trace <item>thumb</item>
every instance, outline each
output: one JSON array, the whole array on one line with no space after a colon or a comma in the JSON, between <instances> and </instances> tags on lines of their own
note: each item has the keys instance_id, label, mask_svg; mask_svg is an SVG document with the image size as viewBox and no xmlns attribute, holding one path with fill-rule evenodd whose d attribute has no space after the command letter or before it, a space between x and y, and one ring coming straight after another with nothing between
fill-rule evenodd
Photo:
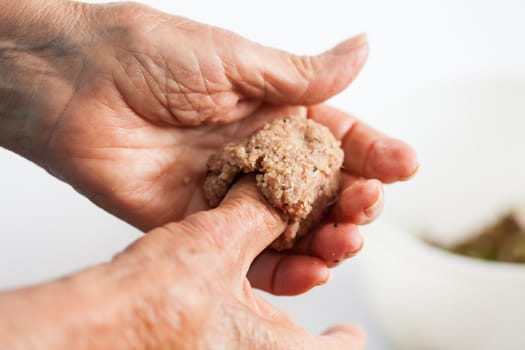
<instances>
[{"instance_id":1,"label":"thumb","mask_svg":"<svg viewBox=\"0 0 525 350\"><path fill-rule=\"evenodd\" d=\"M316 338L318 344L313 348L318 349L337 349L360 350L364 349L366 344L366 334L359 326L351 325L337 325L325 331L322 336Z\"/></svg>"},{"instance_id":2,"label":"thumb","mask_svg":"<svg viewBox=\"0 0 525 350\"><path fill-rule=\"evenodd\" d=\"M327 330L320 336L314 336L299 328L287 326L273 322L270 328L272 334L271 338L280 344L281 348L317 350L323 350L327 349L334 350L364 350L366 343L366 334L359 326L347 325L338 325ZM281 345L286 344L286 346Z\"/></svg>"},{"instance_id":3,"label":"thumb","mask_svg":"<svg viewBox=\"0 0 525 350\"><path fill-rule=\"evenodd\" d=\"M262 251L285 230L288 220L278 209L269 204L256 187L254 176L244 176L231 188L221 203L217 208L195 214L180 222L186 229L199 234L201 238L207 239L218 249L225 260L232 260L231 262L243 264L246 270L258 254Z\"/></svg>"},{"instance_id":4,"label":"thumb","mask_svg":"<svg viewBox=\"0 0 525 350\"><path fill-rule=\"evenodd\" d=\"M234 67L228 67L229 79L238 90L249 98L276 104L308 105L323 102L346 88L357 75L363 66L368 55L368 46L366 34L362 34L338 44L335 48L316 56L298 56L243 40L239 41L236 48L229 50L231 57L226 61L235 63Z\"/></svg>"}]
</instances>

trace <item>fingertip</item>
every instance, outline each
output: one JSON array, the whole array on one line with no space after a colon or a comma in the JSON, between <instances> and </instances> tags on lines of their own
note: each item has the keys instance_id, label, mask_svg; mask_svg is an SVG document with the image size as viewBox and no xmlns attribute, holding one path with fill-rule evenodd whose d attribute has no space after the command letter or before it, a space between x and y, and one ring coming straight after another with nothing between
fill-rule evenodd
<instances>
[{"instance_id":1,"label":"fingertip","mask_svg":"<svg viewBox=\"0 0 525 350\"><path fill-rule=\"evenodd\" d=\"M243 264L251 264L254 258L283 232L287 224L287 219L280 210L274 207L268 202L257 188L254 176L248 175L242 177L232 186L216 209L211 210L214 228L211 233L215 237L214 241L221 243L220 247L232 249L236 252L242 252L246 255L241 258Z\"/></svg>"},{"instance_id":2,"label":"fingertip","mask_svg":"<svg viewBox=\"0 0 525 350\"><path fill-rule=\"evenodd\" d=\"M370 223L378 217L382 211L384 204L384 194L383 189L380 183L375 194L376 199L373 200L371 205L367 206L363 211L365 215L365 217L360 224L363 225Z\"/></svg>"},{"instance_id":3,"label":"fingertip","mask_svg":"<svg viewBox=\"0 0 525 350\"><path fill-rule=\"evenodd\" d=\"M275 274L272 287L274 295L287 295L289 296L301 294L313 288L327 283L331 278L331 273L328 267L321 259L314 257L297 255L284 259Z\"/></svg>"},{"instance_id":4,"label":"fingertip","mask_svg":"<svg viewBox=\"0 0 525 350\"><path fill-rule=\"evenodd\" d=\"M331 280L333 276L332 277L332 272L329 268L328 270L328 265L324 270L325 272L322 278L320 278L317 285L321 285L328 284Z\"/></svg>"},{"instance_id":5,"label":"fingertip","mask_svg":"<svg viewBox=\"0 0 525 350\"><path fill-rule=\"evenodd\" d=\"M361 33L357 35L340 43L330 50L329 52L337 56L344 55L352 53L357 49L366 49L368 52L368 38L367 33Z\"/></svg>"},{"instance_id":6,"label":"fingertip","mask_svg":"<svg viewBox=\"0 0 525 350\"><path fill-rule=\"evenodd\" d=\"M331 272L323 260L313 256L287 253L282 253L269 250L264 252L255 260L250 268L247 276L253 287L257 288L276 295L287 295L289 296L301 294L317 286L327 283L331 277Z\"/></svg>"},{"instance_id":7,"label":"fingertip","mask_svg":"<svg viewBox=\"0 0 525 350\"><path fill-rule=\"evenodd\" d=\"M409 180L415 176L419 172L420 164L416 159L416 163L417 163L415 168L409 175L405 177L401 177L399 181L405 181Z\"/></svg>"},{"instance_id":8,"label":"fingertip","mask_svg":"<svg viewBox=\"0 0 525 350\"><path fill-rule=\"evenodd\" d=\"M375 177L386 183L405 180L410 178L416 173L419 166L416 153L413 148L404 142L393 138L382 138L375 141L369 152L368 159L365 165L364 175L367 177Z\"/></svg>"},{"instance_id":9,"label":"fingertip","mask_svg":"<svg viewBox=\"0 0 525 350\"><path fill-rule=\"evenodd\" d=\"M366 34L362 34L345 41L339 44L330 50L325 57L327 59L320 61L325 63L324 68L319 77L319 81L327 82L326 77L332 75L331 83L325 91L329 91L328 98L344 90L359 75L367 60L369 52L369 48ZM311 98L307 102L319 103L327 98L320 99L311 94ZM314 90L319 94L323 92Z\"/></svg>"},{"instance_id":10,"label":"fingertip","mask_svg":"<svg viewBox=\"0 0 525 350\"><path fill-rule=\"evenodd\" d=\"M308 254L320 258L328 267L332 267L336 266L344 260L355 256L362 248L364 240L356 225L345 223L338 223L330 222L322 225L309 237L305 237L304 242L300 240L297 248L299 253Z\"/></svg>"},{"instance_id":11,"label":"fingertip","mask_svg":"<svg viewBox=\"0 0 525 350\"><path fill-rule=\"evenodd\" d=\"M325 232L323 238L321 235L317 243L317 247L313 246L312 250L317 252L326 262L329 267L335 267L345 260L355 256L360 252L364 244L364 240L357 227L357 226L350 224L340 224L334 223L324 227ZM329 242L319 242L324 239L325 240L331 239Z\"/></svg>"},{"instance_id":12,"label":"fingertip","mask_svg":"<svg viewBox=\"0 0 525 350\"><path fill-rule=\"evenodd\" d=\"M367 334L361 326L357 325L346 325L338 325L331 327L323 332L321 339L324 343L323 346L329 346L333 349L354 349L352 350L364 349L367 342Z\"/></svg>"},{"instance_id":13,"label":"fingertip","mask_svg":"<svg viewBox=\"0 0 525 350\"><path fill-rule=\"evenodd\" d=\"M353 81L363 66L368 56L368 44L366 35L362 34L345 41L333 48L321 54L312 56L300 56L252 43L243 42L242 46L235 52L237 57L235 68L228 70L228 79L245 97L261 100L272 104L287 105L309 105L322 102L342 91Z\"/></svg>"},{"instance_id":14,"label":"fingertip","mask_svg":"<svg viewBox=\"0 0 525 350\"><path fill-rule=\"evenodd\" d=\"M342 191L335 209L336 218L344 222L360 225L367 224L376 219L382 210L384 199L382 183L378 180L374 179L361 179L353 181Z\"/></svg>"},{"instance_id":15,"label":"fingertip","mask_svg":"<svg viewBox=\"0 0 525 350\"><path fill-rule=\"evenodd\" d=\"M359 338L364 337L366 337L366 333L364 329L359 325L349 324L340 324L331 327L327 329L323 332L323 335L329 335L339 333L349 334L355 336Z\"/></svg>"},{"instance_id":16,"label":"fingertip","mask_svg":"<svg viewBox=\"0 0 525 350\"><path fill-rule=\"evenodd\" d=\"M306 77L307 85L302 91L296 87L294 91L301 91L301 94L297 96L298 98L286 101L281 100L280 103L306 104L310 105L322 102L334 96L342 91L350 85L360 72L366 62L369 53L367 35L362 34L342 42L333 48L317 56L305 57L296 57L292 61L298 62L296 70L301 71L301 77Z\"/></svg>"}]
</instances>

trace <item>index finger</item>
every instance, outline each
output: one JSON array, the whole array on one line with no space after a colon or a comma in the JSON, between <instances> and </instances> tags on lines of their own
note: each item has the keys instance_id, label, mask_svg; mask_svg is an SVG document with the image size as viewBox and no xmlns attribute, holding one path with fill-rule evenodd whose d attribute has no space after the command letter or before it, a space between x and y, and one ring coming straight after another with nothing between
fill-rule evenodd
<instances>
[{"instance_id":1,"label":"index finger","mask_svg":"<svg viewBox=\"0 0 525 350\"><path fill-rule=\"evenodd\" d=\"M281 211L271 205L257 189L254 176L244 176L233 185L217 208L190 216L183 221L189 227L191 232L196 232L203 235L199 237L208 240L227 262L236 264L241 263L246 273L253 260L285 230L288 221Z\"/></svg>"},{"instance_id":2,"label":"index finger","mask_svg":"<svg viewBox=\"0 0 525 350\"><path fill-rule=\"evenodd\" d=\"M407 144L399 140L389 137L374 129L352 116L337 109L324 105L316 105L308 108L308 117L328 127L337 138L341 140L343 149L345 153L344 166L344 171L359 176L378 179L384 183L388 183L405 180L409 178L416 173L419 165L415 151Z\"/></svg>"}]
</instances>

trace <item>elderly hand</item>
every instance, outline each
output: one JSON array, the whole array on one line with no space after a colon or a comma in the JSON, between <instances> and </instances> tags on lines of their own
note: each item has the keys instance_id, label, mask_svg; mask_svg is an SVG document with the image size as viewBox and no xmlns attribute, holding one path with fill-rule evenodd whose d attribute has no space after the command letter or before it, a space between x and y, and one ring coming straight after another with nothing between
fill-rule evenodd
<instances>
[{"instance_id":1,"label":"elderly hand","mask_svg":"<svg viewBox=\"0 0 525 350\"><path fill-rule=\"evenodd\" d=\"M235 185L218 208L194 214L179 222L155 229L114 258L112 262L52 283L29 289L0 294L0 348L13 349L37 348L42 349L249 349L363 349L365 340L363 332L354 326L335 326L320 336L313 336L298 326L287 316L267 303L253 291L245 275L254 258L283 231L286 224L279 212L268 204L258 191L253 178L244 178Z\"/></svg>"},{"instance_id":2,"label":"elderly hand","mask_svg":"<svg viewBox=\"0 0 525 350\"><path fill-rule=\"evenodd\" d=\"M306 115L327 125L342 141L346 156L343 190L333 213L319 230L304 238L291 253L264 252L254 264L249 276L254 286L278 294L298 294L326 280L326 268L357 252L363 241L354 225L369 222L377 216L382 206L382 183L405 179L415 172L417 164L413 151L404 143L385 137L350 116L325 106L303 107L321 102L341 91L350 83L364 64L368 50L365 36L356 37L319 56L300 57L256 44L224 30L166 14L138 4L91 5L62 1L24 0L25 6L12 2L0 17L6 29L0 35L0 79L3 83L0 94L7 95L0 105L0 143L36 162L105 209L145 231L208 208L201 190L208 157L225 142L247 136L268 120L290 114ZM298 285L290 281L305 269L310 277ZM341 223L334 231L333 222Z\"/></svg>"}]
</instances>

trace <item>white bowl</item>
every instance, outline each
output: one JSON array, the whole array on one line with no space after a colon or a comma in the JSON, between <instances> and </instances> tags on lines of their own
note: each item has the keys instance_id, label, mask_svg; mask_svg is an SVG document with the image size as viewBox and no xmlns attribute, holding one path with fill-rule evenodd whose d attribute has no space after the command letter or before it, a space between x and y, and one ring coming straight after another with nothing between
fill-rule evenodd
<instances>
[{"instance_id":1,"label":"white bowl","mask_svg":"<svg viewBox=\"0 0 525 350\"><path fill-rule=\"evenodd\" d=\"M377 225L369 236L361 264L365 293L376 320L392 343L400 349L440 349L444 350L525 349L525 266L501 263L492 263L460 256L432 247L404 231L393 226Z\"/></svg>"},{"instance_id":2,"label":"white bowl","mask_svg":"<svg viewBox=\"0 0 525 350\"><path fill-rule=\"evenodd\" d=\"M525 78L502 78L470 81L419 89L409 96L397 96L395 104L384 103L393 118L398 117L408 130L413 124L414 134L407 136L415 143L421 159L421 171L414 180L387 193L388 206L385 215L388 219L364 229L366 244L360 264L363 286L371 311L387 337L400 349L431 349L442 350L525 349L525 264L512 264L484 261L452 254L424 243L417 235L424 234L444 243L459 240L494 219L517 201L525 200Z\"/></svg>"}]
</instances>

